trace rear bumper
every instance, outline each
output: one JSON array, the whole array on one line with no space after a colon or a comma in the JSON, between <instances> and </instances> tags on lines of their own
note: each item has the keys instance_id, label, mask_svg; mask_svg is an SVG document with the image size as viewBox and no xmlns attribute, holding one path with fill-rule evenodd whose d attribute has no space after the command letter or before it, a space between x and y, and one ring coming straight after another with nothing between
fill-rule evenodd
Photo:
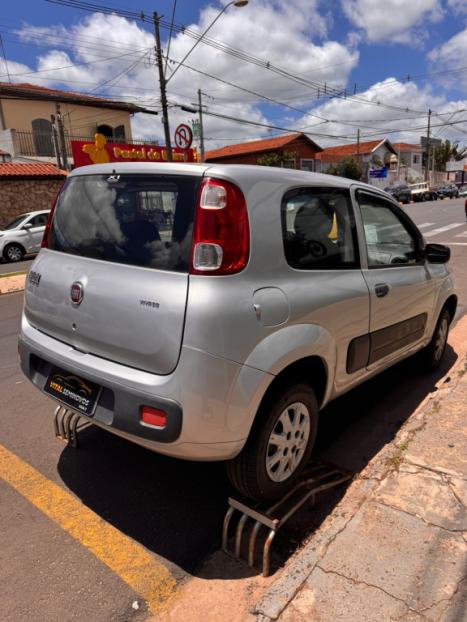
<instances>
[{"instance_id":1,"label":"rear bumper","mask_svg":"<svg viewBox=\"0 0 467 622\"><path fill-rule=\"evenodd\" d=\"M264 390L270 380L270 376L261 371L195 350L183 348L178 366L172 374L161 376L138 370L79 351L35 329L23 315L19 347L22 371L39 390L43 391L51 367L55 366L75 374L84 379L99 384L102 388L92 420L96 425L154 451L179 458L198 460L223 460L233 458L242 449ZM140 423L140 412L142 405L162 409L168 414L166 427L162 429Z\"/></svg>"}]
</instances>

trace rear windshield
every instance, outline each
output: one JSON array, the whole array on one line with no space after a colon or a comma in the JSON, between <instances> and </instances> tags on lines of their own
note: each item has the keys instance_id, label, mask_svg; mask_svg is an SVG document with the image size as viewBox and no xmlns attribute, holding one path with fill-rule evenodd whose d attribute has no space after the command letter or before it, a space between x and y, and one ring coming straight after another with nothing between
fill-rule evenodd
<instances>
[{"instance_id":1,"label":"rear windshield","mask_svg":"<svg viewBox=\"0 0 467 622\"><path fill-rule=\"evenodd\" d=\"M199 177L150 175L107 175L76 176L69 179L60 195L50 231L48 247L58 251L107 261L181 272L187 271L191 246L194 207L199 183Z\"/></svg>"}]
</instances>

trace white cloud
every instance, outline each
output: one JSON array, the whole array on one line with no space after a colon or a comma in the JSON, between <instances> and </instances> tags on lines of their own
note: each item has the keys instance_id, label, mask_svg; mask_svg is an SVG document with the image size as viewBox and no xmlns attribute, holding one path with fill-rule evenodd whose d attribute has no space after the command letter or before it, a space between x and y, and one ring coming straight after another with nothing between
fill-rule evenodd
<instances>
[{"instance_id":1,"label":"white cloud","mask_svg":"<svg viewBox=\"0 0 467 622\"><path fill-rule=\"evenodd\" d=\"M432 127L433 135L443 139L448 138L458 140L462 143L467 143L467 133L462 125L446 125L446 123L467 119L467 113L452 114L457 110L467 110L467 100L447 101L443 96L435 94L429 87L421 88L412 82L401 82L393 78L389 78L371 86L367 91L346 99L333 99L315 108L310 112L338 122L322 124L319 119L305 116L299 120L296 127L308 132L322 146L356 141L358 127L361 133L361 141L371 140L386 137L393 142L402 141L419 144L420 136L426 135L427 115L430 108L434 111L432 118ZM323 138L318 133L326 133L346 136L349 140ZM344 121L353 124L348 126Z\"/></svg>"},{"instance_id":2,"label":"white cloud","mask_svg":"<svg viewBox=\"0 0 467 622\"><path fill-rule=\"evenodd\" d=\"M286 68L308 81L307 85L292 81L272 71L226 54L200 43L186 61L189 66L297 108L305 110L326 81L327 86L344 87L350 73L358 63L359 54L355 43L343 44L326 39L331 18L318 12L319 0L256 0L243 8L229 7L208 33L209 37L280 67ZM157 105L160 97L156 67L142 56L153 47L153 34L138 24L114 15L92 14L68 29L61 26L42 28L26 26L19 32L24 41L40 40L51 45L51 51L38 57L37 67L42 73L25 76L20 79L37 82L38 76L56 85L65 84L71 89L127 97L144 106ZM285 108L272 104L264 114L259 108L260 98L182 66L168 85L169 103L188 104L196 101L198 87L211 96L205 100L208 110L265 123L272 117L283 118ZM205 115L205 133L208 138L217 136L241 140L262 135L266 130L232 123ZM164 139L159 117L134 118L134 136ZM177 33L171 42L170 59L180 61L196 41L185 34ZM200 11L198 23L187 26L192 31L202 34L219 13L219 8L211 5ZM193 116L172 107L170 112L172 131L178 121ZM170 63L168 74L178 65ZM163 41L163 49L167 50L167 41ZM208 147L215 146L216 142L208 142ZM76 61L82 64L69 68Z\"/></svg>"},{"instance_id":3,"label":"white cloud","mask_svg":"<svg viewBox=\"0 0 467 622\"><path fill-rule=\"evenodd\" d=\"M466 0L448 0L448 7L452 9L456 14L467 14L467 4Z\"/></svg>"},{"instance_id":4,"label":"white cloud","mask_svg":"<svg viewBox=\"0 0 467 622\"><path fill-rule=\"evenodd\" d=\"M395 42L415 45L427 37L426 30L427 23L439 21L444 14L439 0L386 0L380 3L373 0L341 0L342 10L350 21L365 32L369 40L373 42Z\"/></svg>"},{"instance_id":5,"label":"white cloud","mask_svg":"<svg viewBox=\"0 0 467 622\"><path fill-rule=\"evenodd\" d=\"M467 73L465 69L467 54L467 28L457 34L440 46L432 50L428 55L429 60L433 63L432 70L438 72L442 72L438 78L440 82L447 86L454 86L458 89L463 88L467 90Z\"/></svg>"}]
</instances>

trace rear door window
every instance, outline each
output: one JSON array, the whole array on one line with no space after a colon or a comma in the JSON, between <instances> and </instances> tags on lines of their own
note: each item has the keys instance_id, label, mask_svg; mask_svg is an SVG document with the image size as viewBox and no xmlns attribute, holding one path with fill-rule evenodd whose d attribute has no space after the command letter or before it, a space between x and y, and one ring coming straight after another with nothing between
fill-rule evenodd
<instances>
[{"instance_id":1,"label":"rear door window","mask_svg":"<svg viewBox=\"0 0 467 622\"><path fill-rule=\"evenodd\" d=\"M124 264L182 272L188 271L193 225L193 216L200 178L188 176L136 175L113 175L91 175L71 177L60 195L53 220L49 240L49 248L67 253Z\"/></svg>"}]
</instances>

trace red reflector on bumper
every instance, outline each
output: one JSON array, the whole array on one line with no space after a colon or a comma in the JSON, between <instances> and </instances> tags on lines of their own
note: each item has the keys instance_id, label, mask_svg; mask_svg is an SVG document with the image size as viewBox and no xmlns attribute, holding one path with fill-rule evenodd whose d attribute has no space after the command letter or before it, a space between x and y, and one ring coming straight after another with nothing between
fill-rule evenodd
<instances>
[{"instance_id":1,"label":"red reflector on bumper","mask_svg":"<svg viewBox=\"0 0 467 622\"><path fill-rule=\"evenodd\" d=\"M149 425L164 428L167 422L167 417L166 413L162 410L145 406L141 409L141 421Z\"/></svg>"}]
</instances>

